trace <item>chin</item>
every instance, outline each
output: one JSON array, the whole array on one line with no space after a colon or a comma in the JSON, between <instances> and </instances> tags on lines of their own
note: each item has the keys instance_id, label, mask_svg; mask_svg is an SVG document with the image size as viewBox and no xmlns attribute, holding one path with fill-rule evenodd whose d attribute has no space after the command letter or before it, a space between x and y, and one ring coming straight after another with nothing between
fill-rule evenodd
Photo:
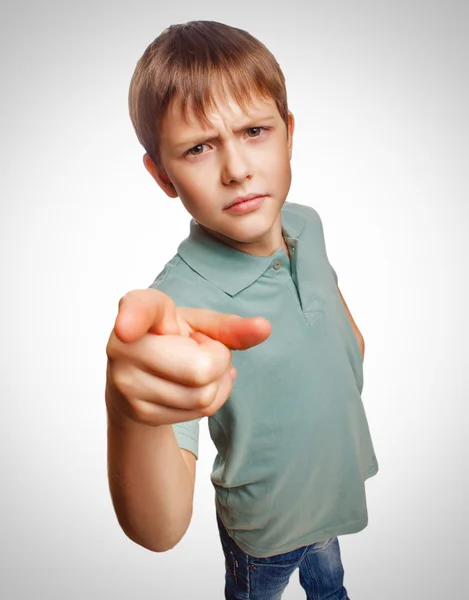
<instances>
[{"instance_id":1,"label":"chin","mask_svg":"<svg viewBox=\"0 0 469 600\"><path fill-rule=\"evenodd\" d=\"M269 232L271 231L273 223L268 225L246 227L240 228L234 228L223 234L235 241L242 243L249 244L263 241L267 237L269 236Z\"/></svg>"}]
</instances>

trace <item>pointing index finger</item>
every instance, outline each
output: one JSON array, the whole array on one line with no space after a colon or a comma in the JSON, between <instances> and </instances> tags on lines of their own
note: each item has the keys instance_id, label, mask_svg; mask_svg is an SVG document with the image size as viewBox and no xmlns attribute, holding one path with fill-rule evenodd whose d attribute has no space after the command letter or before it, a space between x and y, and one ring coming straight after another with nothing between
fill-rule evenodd
<instances>
[{"instance_id":1,"label":"pointing index finger","mask_svg":"<svg viewBox=\"0 0 469 600\"><path fill-rule=\"evenodd\" d=\"M262 317L245 318L234 314L230 314L220 313L209 309L195 308L179 308L180 313L190 326L194 330L202 333L209 337L222 343L232 350L243 350L262 342L271 334L271 325L269 321Z\"/></svg>"}]
</instances>

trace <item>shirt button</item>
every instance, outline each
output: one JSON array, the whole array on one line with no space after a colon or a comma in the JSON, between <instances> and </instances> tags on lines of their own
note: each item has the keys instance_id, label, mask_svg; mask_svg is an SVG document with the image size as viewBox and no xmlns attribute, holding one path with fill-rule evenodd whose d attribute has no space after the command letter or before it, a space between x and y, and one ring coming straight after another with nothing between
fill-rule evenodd
<instances>
[{"instance_id":1,"label":"shirt button","mask_svg":"<svg viewBox=\"0 0 469 600\"><path fill-rule=\"evenodd\" d=\"M280 260L276 260L273 265L274 269L276 270L280 269L281 265L282 264Z\"/></svg>"}]
</instances>

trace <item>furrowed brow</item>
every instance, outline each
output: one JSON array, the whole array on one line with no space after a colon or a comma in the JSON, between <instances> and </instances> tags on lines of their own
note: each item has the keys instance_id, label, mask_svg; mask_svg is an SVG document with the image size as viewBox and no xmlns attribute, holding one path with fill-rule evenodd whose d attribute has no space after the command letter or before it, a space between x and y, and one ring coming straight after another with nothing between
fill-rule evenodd
<instances>
[{"instance_id":1,"label":"furrowed brow","mask_svg":"<svg viewBox=\"0 0 469 600\"><path fill-rule=\"evenodd\" d=\"M184 140L180 142L175 145L175 150L181 150L185 148L190 148L196 145L208 143L215 140L220 137L217 133L211 134L213 132L201 132L200 136L191 136L191 138ZM261 123L273 121L276 117L273 115L266 116L258 115L253 117L238 127L237 132L253 126L252 123ZM208 135L211 136L204 139L201 139L204 135Z\"/></svg>"}]
</instances>

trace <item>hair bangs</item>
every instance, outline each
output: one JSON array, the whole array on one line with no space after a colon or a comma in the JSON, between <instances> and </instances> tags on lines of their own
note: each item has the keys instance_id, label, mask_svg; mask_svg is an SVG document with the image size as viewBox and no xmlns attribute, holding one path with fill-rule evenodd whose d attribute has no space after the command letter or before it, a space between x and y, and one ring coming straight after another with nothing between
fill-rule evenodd
<instances>
[{"instance_id":1,"label":"hair bangs","mask_svg":"<svg viewBox=\"0 0 469 600\"><path fill-rule=\"evenodd\" d=\"M189 124L190 113L206 127L210 127L209 113L220 109L218 102L226 103L232 99L238 104L246 115L251 116L249 107L253 100L266 101L276 97L273 89L269 86L269 82L237 69L227 71L222 68L211 68L189 77L185 81L185 89L174 90L173 101L179 104L185 124Z\"/></svg>"}]
</instances>

